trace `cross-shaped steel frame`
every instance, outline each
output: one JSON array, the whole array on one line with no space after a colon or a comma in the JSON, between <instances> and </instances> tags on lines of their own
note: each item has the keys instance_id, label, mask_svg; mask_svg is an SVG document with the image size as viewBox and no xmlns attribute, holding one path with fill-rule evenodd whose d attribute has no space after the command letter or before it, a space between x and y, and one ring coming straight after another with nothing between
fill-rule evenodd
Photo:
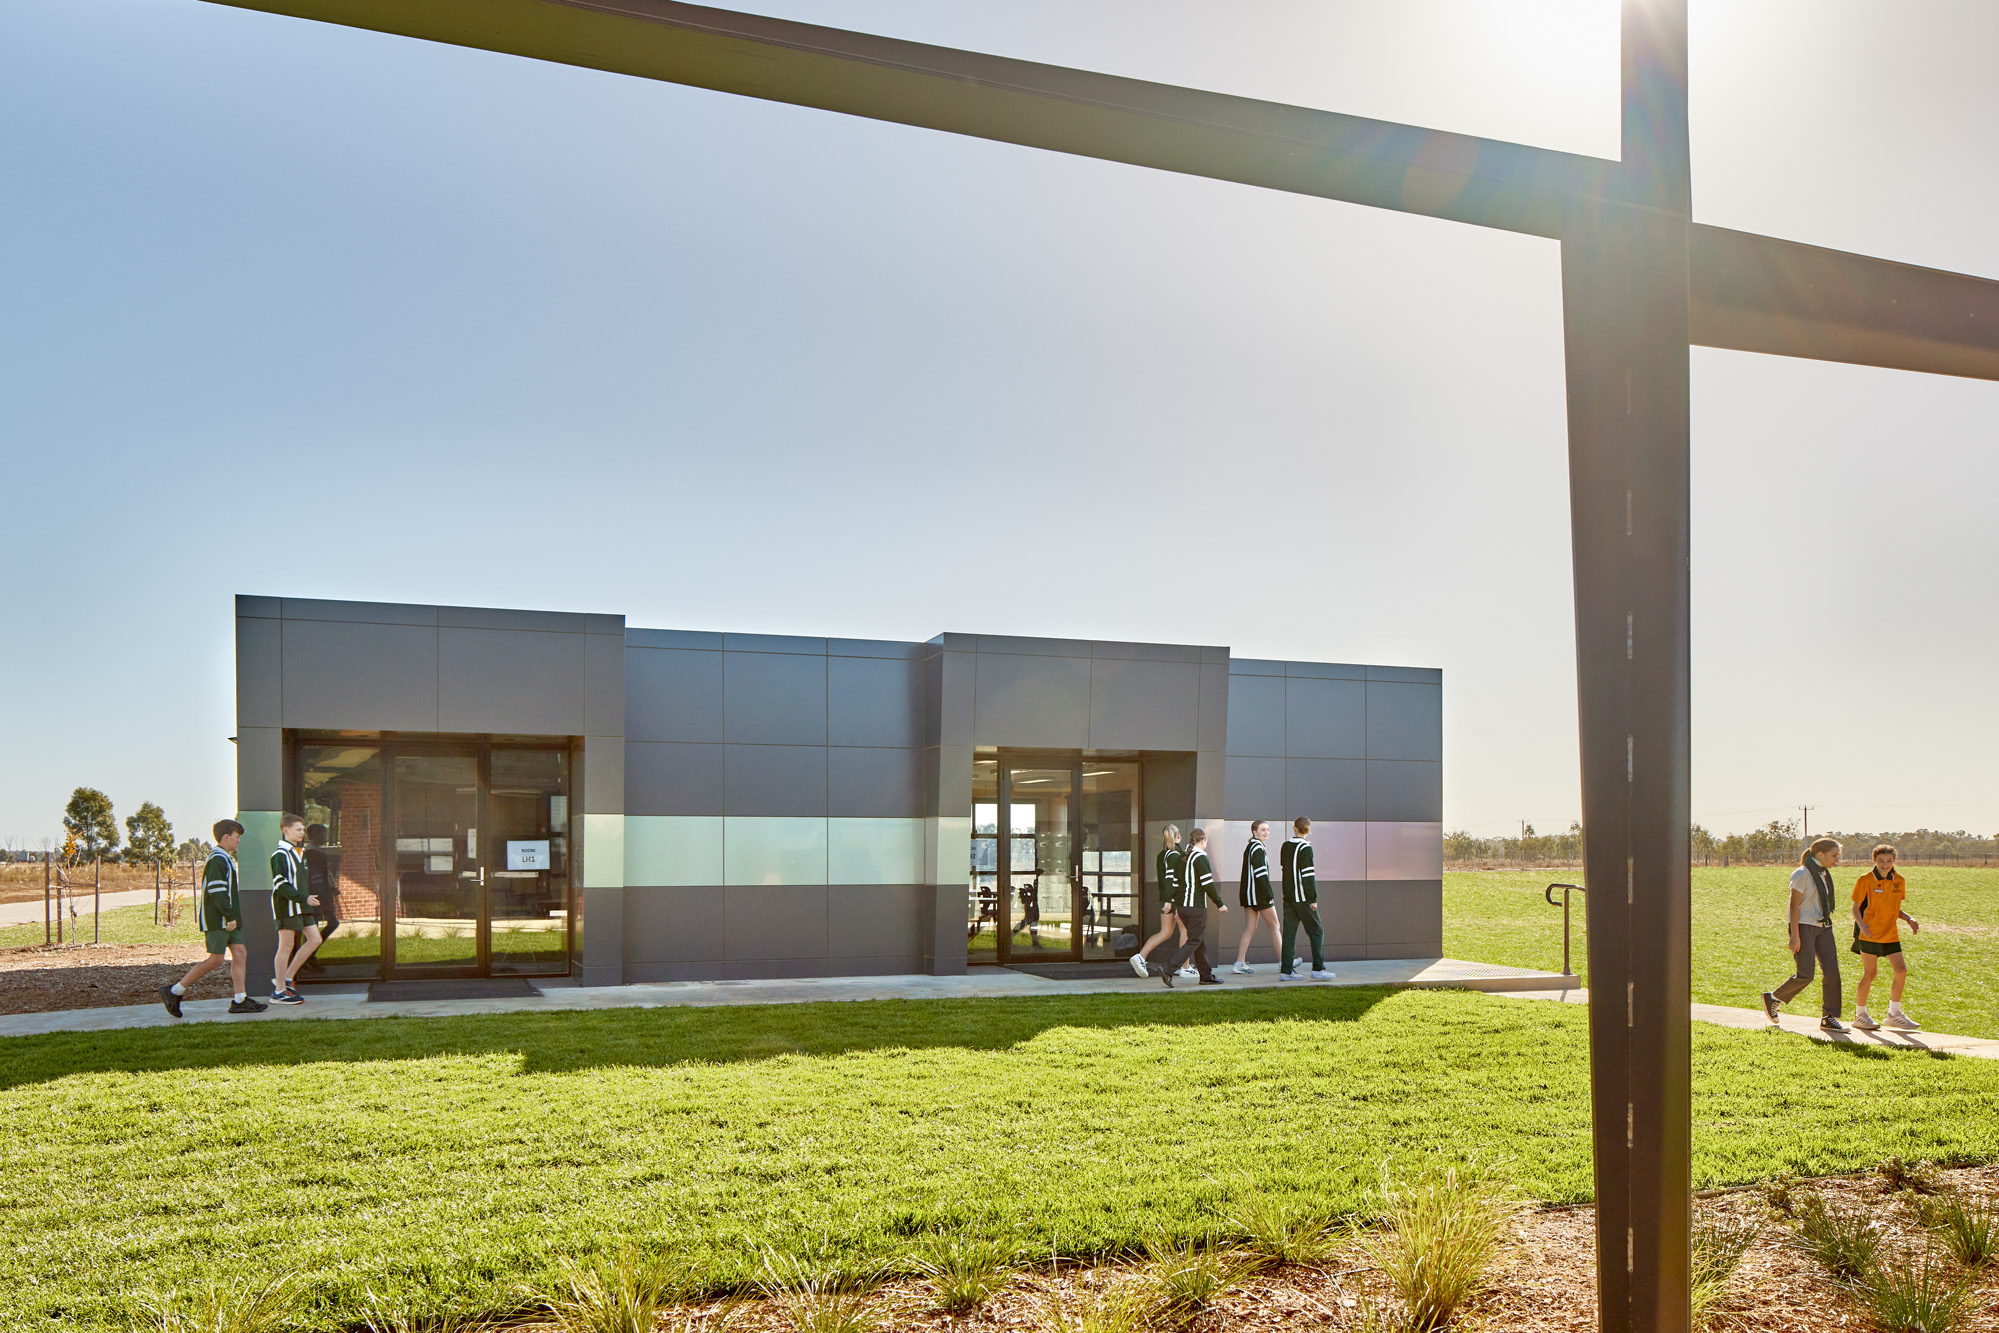
<instances>
[{"instance_id":1,"label":"cross-shaped steel frame","mask_svg":"<svg viewBox=\"0 0 1999 1333\"><path fill-rule=\"evenodd\" d=\"M1553 238L1561 241L1587 884L1600 1325L1604 1330L1687 1330L1689 1323L1690 1136L1688 344L1999 380L1999 283L1692 223L1687 117L1686 0L1622 0L1622 158L1615 161L662 0L217 0L228 4Z\"/></svg>"}]
</instances>

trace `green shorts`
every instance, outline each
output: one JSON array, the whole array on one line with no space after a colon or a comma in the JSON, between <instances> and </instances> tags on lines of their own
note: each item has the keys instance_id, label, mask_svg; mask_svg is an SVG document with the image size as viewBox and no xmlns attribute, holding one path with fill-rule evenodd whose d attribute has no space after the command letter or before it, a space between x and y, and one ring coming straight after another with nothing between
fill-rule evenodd
<instances>
[{"instance_id":1,"label":"green shorts","mask_svg":"<svg viewBox=\"0 0 1999 1333\"><path fill-rule=\"evenodd\" d=\"M1902 953L1902 945L1899 941L1879 942L1856 938L1852 945L1852 952L1883 957Z\"/></svg>"},{"instance_id":2,"label":"green shorts","mask_svg":"<svg viewBox=\"0 0 1999 1333\"><path fill-rule=\"evenodd\" d=\"M204 932L207 952L212 955L224 954L231 945L238 945L244 942L240 925L233 929L209 929Z\"/></svg>"},{"instance_id":3,"label":"green shorts","mask_svg":"<svg viewBox=\"0 0 1999 1333\"><path fill-rule=\"evenodd\" d=\"M278 917L276 923L277 929L284 931L292 931L302 933L309 927L317 924L317 918L310 915Z\"/></svg>"}]
</instances>

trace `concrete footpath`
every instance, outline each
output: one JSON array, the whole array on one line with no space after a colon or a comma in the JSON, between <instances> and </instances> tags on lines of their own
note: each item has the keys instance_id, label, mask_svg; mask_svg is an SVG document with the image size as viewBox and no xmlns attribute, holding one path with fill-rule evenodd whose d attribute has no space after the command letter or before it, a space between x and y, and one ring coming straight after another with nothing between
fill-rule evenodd
<instances>
[{"instance_id":1,"label":"concrete footpath","mask_svg":"<svg viewBox=\"0 0 1999 1333\"><path fill-rule=\"evenodd\" d=\"M1894 1050L1924 1051L1999 1060L1999 1041L1930 1032L1903 1032L1884 1028L1866 1032L1849 1026L1845 1033L1831 1033L1821 1029L1816 1018L1784 1014L1774 1030L1761 1010L1695 1003L1691 1007L1693 1020L1743 1030L1780 1031L1828 1044L1879 1047ZM1509 992L1507 998L1587 1005L1589 997L1586 988L1542 990L1521 990Z\"/></svg>"},{"instance_id":2,"label":"concrete footpath","mask_svg":"<svg viewBox=\"0 0 1999 1333\"><path fill-rule=\"evenodd\" d=\"M1576 980L1557 974L1446 959L1336 961L1333 981L1279 981L1275 964L1261 964L1251 976L1221 971L1222 988L1200 988L1193 979L1179 979L1170 993L1160 982L1131 976L1053 979L999 967L982 967L962 976L907 975L812 979L662 983L590 988L561 979L535 980L541 995L449 1000L368 1000L366 984L305 986L302 1006L272 1006L262 1015L228 1015L226 999L185 1000L182 1019L172 1018L160 1004L0 1016L0 1038L50 1033L160 1027L189 1022L255 1022L402 1017L428 1018L508 1012L565 1012L673 1006L709 1006L907 999L1007 998L1125 992L1185 995L1205 990L1355 986L1447 987L1494 991L1557 986Z\"/></svg>"},{"instance_id":3,"label":"concrete footpath","mask_svg":"<svg viewBox=\"0 0 1999 1333\"><path fill-rule=\"evenodd\" d=\"M31 900L0 903L0 927L41 923L44 919L44 902L39 896ZM100 910L107 913L116 908L139 905L150 905L154 900L154 893L151 889L104 892L101 896ZM81 890L73 890L69 900L76 908L76 922L87 923L92 917L92 898L90 889L86 887Z\"/></svg>"}]
</instances>

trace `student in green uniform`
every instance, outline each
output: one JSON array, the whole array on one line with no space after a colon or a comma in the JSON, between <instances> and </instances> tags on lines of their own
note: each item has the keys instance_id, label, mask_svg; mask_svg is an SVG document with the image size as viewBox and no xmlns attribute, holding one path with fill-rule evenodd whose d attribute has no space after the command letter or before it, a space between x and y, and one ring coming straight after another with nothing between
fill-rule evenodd
<instances>
[{"instance_id":1,"label":"student in green uniform","mask_svg":"<svg viewBox=\"0 0 1999 1333\"><path fill-rule=\"evenodd\" d=\"M266 1005L249 999L246 992L247 952L243 942L238 867L234 856L244 832L243 825L232 819L223 819L212 826L216 847L204 865L202 890L197 904L197 921L205 936L207 956L195 965L178 982L160 987L161 1002L171 1016L182 1017L181 1002L189 985L228 962L235 990L228 1012L235 1014L264 1012Z\"/></svg>"},{"instance_id":2,"label":"student in green uniform","mask_svg":"<svg viewBox=\"0 0 1999 1333\"><path fill-rule=\"evenodd\" d=\"M1161 927L1129 960L1134 973L1142 978L1150 976L1149 954L1153 948L1172 937L1177 930L1182 942L1186 939L1186 928L1179 924L1175 914L1175 905L1179 896L1184 857L1178 849L1180 833L1176 825L1168 824L1162 831L1162 845L1156 859L1156 878L1159 885L1161 908Z\"/></svg>"},{"instance_id":3,"label":"student in green uniform","mask_svg":"<svg viewBox=\"0 0 1999 1333\"><path fill-rule=\"evenodd\" d=\"M1191 956L1201 985L1219 985L1207 955L1204 937L1207 914L1205 899L1211 900L1222 913L1228 910L1216 889L1212 865L1206 849L1207 834L1205 829L1196 826L1189 836L1189 846L1182 869L1182 889L1174 914L1185 933L1183 940L1157 967L1163 984L1171 989L1174 974Z\"/></svg>"},{"instance_id":4,"label":"student in green uniform","mask_svg":"<svg viewBox=\"0 0 1999 1333\"><path fill-rule=\"evenodd\" d=\"M294 984L296 972L319 946L322 938L314 911L320 901L310 890L306 865L301 849L305 839L305 821L289 812L281 817L281 844L271 855L272 906L278 932L278 944L275 958L272 999L277 1003L293 1005L304 1003Z\"/></svg>"},{"instance_id":5,"label":"student in green uniform","mask_svg":"<svg viewBox=\"0 0 1999 1333\"><path fill-rule=\"evenodd\" d=\"M1267 820L1253 823L1243 858L1239 899L1248 917L1238 943L1237 957L1232 971L1238 974L1251 974L1254 970L1246 960L1259 923L1267 925L1273 945L1279 944L1279 926L1267 857L1266 842L1269 830Z\"/></svg>"},{"instance_id":6,"label":"student in green uniform","mask_svg":"<svg viewBox=\"0 0 1999 1333\"><path fill-rule=\"evenodd\" d=\"M1311 979L1331 980L1335 973L1325 968L1323 954L1323 931L1317 910L1316 871L1313 849L1307 837L1312 822L1305 816L1294 819L1294 836L1283 844L1280 850L1283 896L1283 928L1280 980L1296 980L1294 948L1298 929L1303 924L1311 945L1312 961Z\"/></svg>"}]
</instances>

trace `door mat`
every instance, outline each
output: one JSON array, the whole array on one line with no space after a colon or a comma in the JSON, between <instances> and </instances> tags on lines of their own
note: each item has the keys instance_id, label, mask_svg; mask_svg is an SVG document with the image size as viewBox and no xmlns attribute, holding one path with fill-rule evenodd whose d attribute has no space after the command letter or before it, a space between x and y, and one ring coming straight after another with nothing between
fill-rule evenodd
<instances>
[{"instance_id":1,"label":"door mat","mask_svg":"<svg viewBox=\"0 0 1999 1333\"><path fill-rule=\"evenodd\" d=\"M375 982L370 985L367 1000L372 1001L409 1001L538 997L542 993L523 978L442 978Z\"/></svg>"},{"instance_id":2,"label":"door mat","mask_svg":"<svg viewBox=\"0 0 1999 1333\"><path fill-rule=\"evenodd\" d=\"M1090 961L1081 963L1069 962L1029 963L1008 964L1008 970L1053 980L1107 979L1116 977L1135 978L1128 963L1123 961Z\"/></svg>"}]
</instances>

